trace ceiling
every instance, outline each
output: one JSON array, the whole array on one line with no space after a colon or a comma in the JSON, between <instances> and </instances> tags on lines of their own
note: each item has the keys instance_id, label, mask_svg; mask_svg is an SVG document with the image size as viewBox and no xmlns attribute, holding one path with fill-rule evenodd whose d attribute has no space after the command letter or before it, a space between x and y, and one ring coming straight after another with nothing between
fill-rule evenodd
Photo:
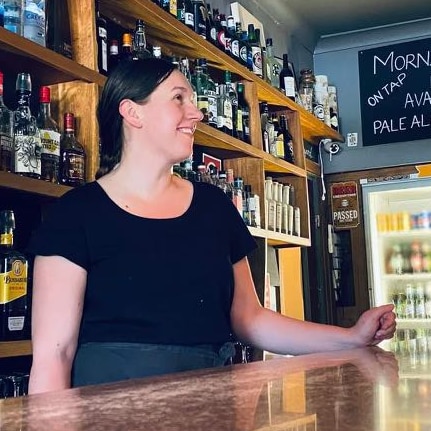
<instances>
[{"instance_id":1,"label":"ceiling","mask_svg":"<svg viewBox=\"0 0 431 431\"><path fill-rule=\"evenodd\" d=\"M389 25L418 19L431 18L431 0L425 0L266 0L265 8L281 21L283 20L283 12L288 9L304 19L319 36L339 33Z\"/></svg>"}]
</instances>

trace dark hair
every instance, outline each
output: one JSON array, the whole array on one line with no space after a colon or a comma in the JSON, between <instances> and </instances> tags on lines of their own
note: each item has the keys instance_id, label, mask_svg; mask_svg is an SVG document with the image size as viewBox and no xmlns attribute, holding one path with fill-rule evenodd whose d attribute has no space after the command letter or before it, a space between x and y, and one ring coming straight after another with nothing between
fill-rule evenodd
<instances>
[{"instance_id":1,"label":"dark hair","mask_svg":"<svg viewBox=\"0 0 431 431\"><path fill-rule=\"evenodd\" d=\"M108 78L103 89L101 97L98 105L97 114L99 126L99 134L100 166L95 178L99 178L113 169L116 164L120 162L122 150L122 129L123 119L119 112L119 107L121 100L128 99L138 102L142 102L146 100L158 86L161 83L170 75L176 66L165 60L153 58L139 60L124 60L117 65Z\"/></svg>"}]
</instances>

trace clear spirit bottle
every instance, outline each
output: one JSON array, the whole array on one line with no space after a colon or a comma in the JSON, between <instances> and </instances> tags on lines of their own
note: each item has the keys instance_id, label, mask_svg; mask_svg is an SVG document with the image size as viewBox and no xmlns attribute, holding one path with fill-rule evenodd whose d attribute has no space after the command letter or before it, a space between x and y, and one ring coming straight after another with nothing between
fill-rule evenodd
<instances>
[{"instance_id":1,"label":"clear spirit bottle","mask_svg":"<svg viewBox=\"0 0 431 431\"><path fill-rule=\"evenodd\" d=\"M39 179L41 172L41 146L40 133L36 123L35 117L31 115L30 104L30 100L32 88L31 78L29 73L19 73L16 82L16 92L18 99L18 106L14 114L14 173Z\"/></svg>"}]
</instances>

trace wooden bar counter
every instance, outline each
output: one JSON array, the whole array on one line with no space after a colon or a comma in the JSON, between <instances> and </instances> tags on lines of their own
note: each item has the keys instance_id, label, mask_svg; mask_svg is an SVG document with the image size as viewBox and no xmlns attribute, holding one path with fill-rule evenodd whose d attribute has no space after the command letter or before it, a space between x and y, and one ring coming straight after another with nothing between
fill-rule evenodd
<instances>
[{"instance_id":1,"label":"wooden bar counter","mask_svg":"<svg viewBox=\"0 0 431 431\"><path fill-rule=\"evenodd\" d=\"M0 401L0 431L51 431L168 430L285 431L334 431L338 430L421 431L431 430L431 353L408 353L393 355L380 349L366 348L287 358L276 358L264 362L232 366L216 369L81 388Z\"/></svg>"}]
</instances>

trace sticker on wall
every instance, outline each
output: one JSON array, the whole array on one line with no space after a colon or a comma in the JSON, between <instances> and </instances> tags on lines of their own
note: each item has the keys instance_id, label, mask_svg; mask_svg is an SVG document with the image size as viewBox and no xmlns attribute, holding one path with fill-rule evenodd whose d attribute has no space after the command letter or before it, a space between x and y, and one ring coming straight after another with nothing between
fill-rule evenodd
<instances>
[{"instance_id":1,"label":"sticker on wall","mask_svg":"<svg viewBox=\"0 0 431 431\"><path fill-rule=\"evenodd\" d=\"M359 205L357 185L356 181L348 181L350 182L334 183L332 184L330 189L332 216L334 229L349 229L357 227L360 223L359 218Z\"/></svg>"}]
</instances>

